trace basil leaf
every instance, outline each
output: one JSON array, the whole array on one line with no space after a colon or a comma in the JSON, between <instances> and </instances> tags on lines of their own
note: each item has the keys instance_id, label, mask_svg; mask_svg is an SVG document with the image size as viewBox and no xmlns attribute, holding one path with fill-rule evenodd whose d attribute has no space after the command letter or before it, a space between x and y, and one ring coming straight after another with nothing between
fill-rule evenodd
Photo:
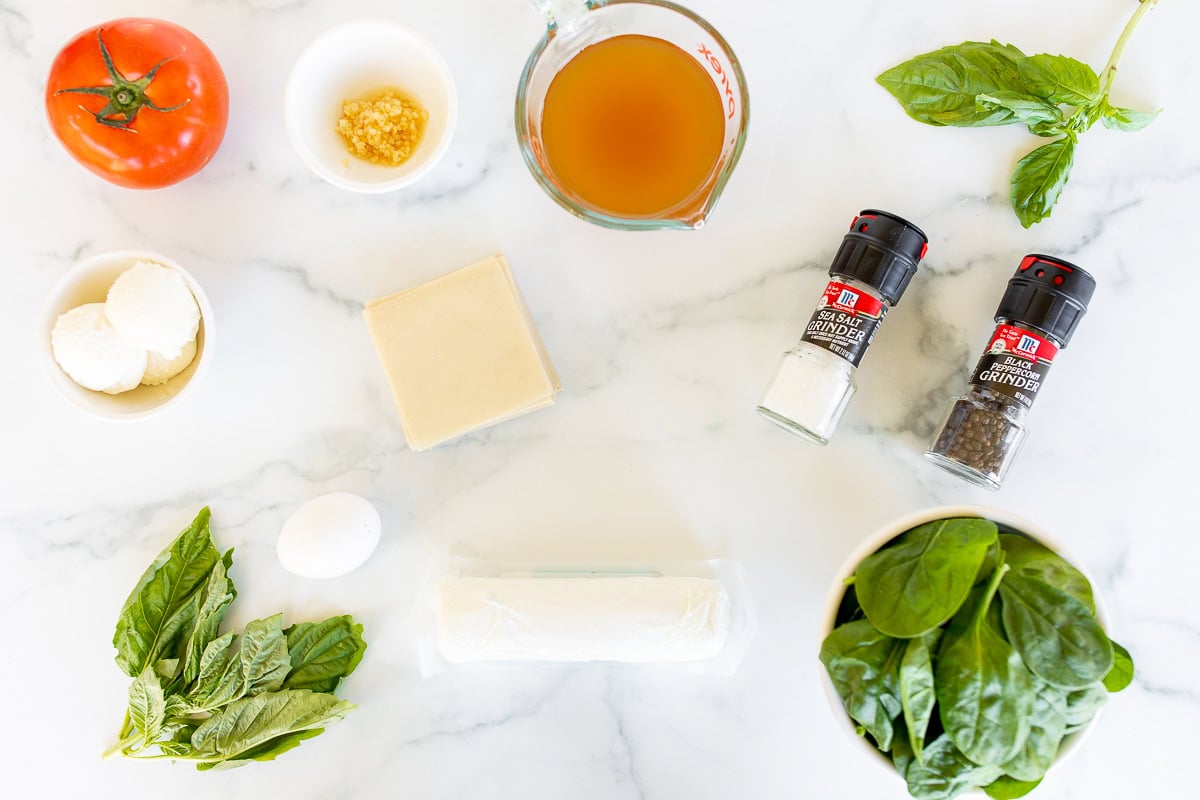
<instances>
[{"instance_id":1,"label":"basil leaf","mask_svg":"<svg viewBox=\"0 0 1200 800\"><path fill-rule=\"evenodd\" d=\"M820 657L848 714L873 737L881 750L888 751L892 745L894 719L901 714L902 706L899 695L899 662L904 652L904 643L882 634L866 620L858 620L838 627L827 636L820 649Z\"/></svg>"},{"instance_id":2,"label":"basil leaf","mask_svg":"<svg viewBox=\"0 0 1200 800\"><path fill-rule=\"evenodd\" d=\"M1021 749L1014 758L1002 765L1005 774L1018 780L1032 782L1040 781L1057 756L1066 728L1066 695L1061 690L1041 681L1037 681L1037 693L1034 700L1030 732Z\"/></svg>"},{"instance_id":3,"label":"basil leaf","mask_svg":"<svg viewBox=\"0 0 1200 800\"><path fill-rule=\"evenodd\" d=\"M163 754L178 758L186 757L192 750L191 745L188 743L173 741L160 741L155 744Z\"/></svg>"},{"instance_id":4,"label":"basil leaf","mask_svg":"<svg viewBox=\"0 0 1200 800\"><path fill-rule=\"evenodd\" d=\"M981 108L976 101L978 95L1025 89L1017 66L1025 56L1012 45L1002 45L994 40L990 43L968 42L920 55L881 74L875 79L899 101L908 115L919 122L941 126L973 127L1009 124L1016 119L1007 108Z\"/></svg>"},{"instance_id":5,"label":"basil leaf","mask_svg":"<svg viewBox=\"0 0 1200 800\"><path fill-rule=\"evenodd\" d=\"M286 645L290 658L290 669L282 685L286 688L301 689L305 688L320 692L332 692L344 678L354 670L364 655L366 644L362 637L363 625L355 623L350 615L329 618L319 623L306 622L291 626L285 631Z\"/></svg>"},{"instance_id":6,"label":"basil leaf","mask_svg":"<svg viewBox=\"0 0 1200 800\"><path fill-rule=\"evenodd\" d=\"M1014 800L1025 796L1038 786L1041 781L1019 781L1008 776L1002 776L994 782L983 787L983 791L994 800Z\"/></svg>"},{"instance_id":7,"label":"basil leaf","mask_svg":"<svg viewBox=\"0 0 1200 800\"><path fill-rule=\"evenodd\" d=\"M1068 180L1073 164L1075 141L1070 135L1037 148L1020 160L1012 173L1010 192L1011 205L1023 227L1027 228L1047 218L1050 214Z\"/></svg>"},{"instance_id":8,"label":"basil leaf","mask_svg":"<svg viewBox=\"0 0 1200 800\"><path fill-rule=\"evenodd\" d=\"M941 629L936 629L923 636L908 640L901 659L899 669L899 690L908 740L913 756L919 761L923 760L923 745L936 700L932 662L932 655L942 634Z\"/></svg>"},{"instance_id":9,"label":"basil leaf","mask_svg":"<svg viewBox=\"0 0 1200 800\"><path fill-rule=\"evenodd\" d=\"M1116 642L1110 640L1113 652L1113 663L1111 668L1105 675L1103 679L1103 685L1109 693L1119 692L1126 688L1132 681L1134 674L1134 664L1131 656L1125 648Z\"/></svg>"},{"instance_id":10,"label":"basil leaf","mask_svg":"<svg viewBox=\"0 0 1200 800\"><path fill-rule=\"evenodd\" d=\"M1017 653L992 625L984 623L997 586L1007 567L1003 564L996 572L987 588L974 591L972 600L955 616L944 636L935 667L936 690L940 718L946 732L959 750L969 759L978 764L1000 766L1015 756L1028 738L1035 691L1033 679Z\"/></svg>"},{"instance_id":11,"label":"basil leaf","mask_svg":"<svg viewBox=\"0 0 1200 800\"><path fill-rule=\"evenodd\" d=\"M112 642L117 650L116 663L131 677L136 677L149 665L163 658L177 657L194 625L199 606L193 594L202 590L215 563L221 558L213 543L209 529L210 509L204 508L190 525L155 560L143 575L123 606Z\"/></svg>"},{"instance_id":12,"label":"basil leaf","mask_svg":"<svg viewBox=\"0 0 1200 800\"><path fill-rule=\"evenodd\" d=\"M1107 700L1107 691L1101 682L1085 688L1069 692L1066 696L1066 709L1065 716L1067 727L1067 733L1072 733L1085 727L1089 724Z\"/></svg>"},{"instance_id":13,"label":"basil leaf","mask_svg":"<svg viewBox=\"0 0 1200 800\"><path fill-rule=\"evenodd\" d=\"M1066 120L1059 106L1049 103L1037 97L1020 92L1000 91L988 94L980 94L975 100L982 109L1004 109L1012 113L1014 121L1029 126L1032 132L1033 128L1044 123L1061 124Z\"/></svg>"},{"instance_id":14,"label":"basil leaf","mask_svg":"<svg viewBox=\"0 0 1200 800\"><path fill-rule=\"evenodd\" d=\"M282 614L248 623L239 638L240 646L237 655L230 659L214 691L203 700L204 708L213 709L228 704L242 697L279 690L291 666L285 638L281 626Z\"/></svg>"},{"instance_id":15,"label":"basil leaf","mask_svg":"<svg viewBox=\"0 0 1200 800\"><path fill-rule=\"evenodd\" d=\"M1134 132L1144 128L1156 119L1160 112L1144 112L1126 108L1110 106L1105 100L1100 120L1106 128L1128 132Z\"/></svg>"},{"instance_id":16,"label":"basil leaf","mask_svg":"<svg viewBox=\"0 0 1200 800\"><path fill-rule=\"evenodd\" d=\"M325 728L313 728L273 739L232 759L214 763L204 762L197 764L197 770L204 771L215 769L220 770L235 768L257 761L270 761L282 754L298 747L303 740L310 739L324 732Z\"/></svg>"},{"instance_id":17,"label":"basil leaf","mask_svg":"<svg viewBox=\"0 0 1200 800\"><path fill-rule=\"evenodd\" d=\"M192 634L187 643L184 656L183 681L186 686L199 676L201 659L206 648L215 638L229 606L236 597L236 590L232 581L226 574L232 563L232 548L212 567L204 595L197 613L197 620Z\"/></svg>"},{"instance_id":18,"label":"basil leaf","mask_svg":"<svg viewBox=\"0 0 1200 800\"><path fill-rule=\"evenodd\" d=\"M1100 92L1098 76L1091 67L1073 58L1061 55L1038 54L1019 61L1018 70L1030 92L1054 104L1065 104L1078 107L1090 105L1098 99Z\"/></svg>"},{"instance_id":19,"label":"basil leaf","mask_svg":"<svg viewBox=\"0 0 1200 800\"><path fill-rule=\"evenodd\" d=\"M918 800L948 800L968 790L990 784L1002 775L1001 768L993 766L982 766L973 762L958 749L947 734L942 734L925 749L924 763L913 760L909 765L905 777L910 795Z\"/></svg>"},{"instance_id":20,"label":"basil leaf","mask_svg":"<svg viewBox=\"0 0 1200 800\"><path fill-rule=\"evenodd\" d=\"M205 649L200 661L198 675L188 695L190 699L194 701L211 695L215 692L226 669L235 636L233 632L228 632L209 643Z\"/></svg>"},{"instance_id":21,"label":"basil leaf","mask_svg":"<svg viewBox=\"0 0 1200 800\"><path fill-rule=\"evenodd\" d=\"M129 714L130 720L136 729L141 732L144 747L150 745L160 736L166 715L166 700L158 676L152 667L148 667L134 680L129 689Z\"/></svg>"},{"instance_id":22,"label":"basil leaf","mask_svg":"<svg viewBox=\"0 0 1200 800\"><path fill-rule=\"evenodd\" d=\"M868 620L880 631L891 636L905 638L920 636L942 625L953 616L967 598L977 573L997 535L996 524L979 518L956 518L931 522L906 532L892 545L869 556L860 563L855 574L855 586L858 599Z\"/></svg>"},{"instance_id":23,"label":"basil leaf","mask_svg":"<svg viewBox=\"0 0 1200 800\"><path fill-rule=\"evenodd\" d=\"M1026 666L1041 679L1060 688L1079 689L1101 680L1109 671L1113 662L1113 653L1108 637L1088 609L1074 597L1034 577L1018 573L1008 573L1000 584L1004 630Z\"/></svg>"},{"instance_id":24,"label":"basil leaf","mask_svg":"<svg viewBox=\"0 0 1200 800\"><path fill-rule=\"evenodd\" d=\"M1091 613L1095 614L1095 605L1092 588L1089 581L1081 572L1060 556L1032 539L1021 535L1001 533L999 537L1000 544L1005 552L1005 559L1013 571L1039 578L1048 584L1064 591L1082 602Z\"/></svg>"},{"instance_id":25,"label":"basil leaf","mask_svg":"<svg viewBox=\"0 0 1200 800\"><path fill-rule=\"evenodd\" d=\"M341 719L355 705L324 693L315 693L305 690L284 690L277 692L268 692L237 700L204 722L192 735L192 745L197 756L209 758L219 756L231 761L264 743L281 736L322 727L335 720Z\"/></svg>"}]
</instances>

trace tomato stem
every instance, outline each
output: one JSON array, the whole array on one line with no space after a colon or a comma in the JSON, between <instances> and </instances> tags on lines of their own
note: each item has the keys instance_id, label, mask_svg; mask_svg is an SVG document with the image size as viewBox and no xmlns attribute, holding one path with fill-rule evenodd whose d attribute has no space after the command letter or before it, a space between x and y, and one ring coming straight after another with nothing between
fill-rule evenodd
<instances>
[{"instance_id":1,"label":"tomato stem","mask_svg":"<svg viewBox=\"0 0 1200 800\"><path fill-rule=\"evenodd\" d=\"M97 29L97 38L102 58L112 85L78 87L56 90L55 95L72 93L100 96L107 98L107 104L98 111L85 110L92 115L97 123L113 128L135 132L131 127L141 109L146 108L160 112L170 112L182 108L190 102L190 97L175 106L165 107L157 105L146 95L146 91L161 67L172 58L166 58L161 60L139 79L131 81L118 70L102 37L102 29Z\"/></svg>"}]
</instances>

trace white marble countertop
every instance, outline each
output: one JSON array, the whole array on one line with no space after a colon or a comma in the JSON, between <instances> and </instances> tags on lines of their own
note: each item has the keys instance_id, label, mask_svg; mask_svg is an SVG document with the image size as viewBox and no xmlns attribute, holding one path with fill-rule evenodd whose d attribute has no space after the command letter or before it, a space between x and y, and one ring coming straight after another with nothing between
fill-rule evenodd
<instances>
[{"instance_id":1,"label":"white marble countertop","mask_svg":"<svg viewBox=\"0 0 1200 800\"><path fill-rule=\"evenodd\" d=\"M1023 515L1053 531L1096 577L1115 633L1137 657L1137 682L1111 702L1082 751L1051 772L1035 798L1182 798L1192 785L1193 731L1200 714L1197 523L1184 513L1194 492L1197 381L1189 347L1200 280L1194 219L1200 195L1198 4L1164 0L1137 32L1122 63L1116 99L1167 111L1136 136L1096 128L1083 142L1066 196L1050 222L1023 231L1007 206L1007 172L1032 141L1022 129L936 130L910 122L872 76L907 57L948 43L990 37L1102 64L1133 6L1132 0L803 4L693 0L743 59L754 109L746 153L711 223L700 232L631 234L593 228L558 209L527 174L512 133L515 80L541 29L527 3L279 0L0 0L5 166L0 211L7 288L0 295L0 346L6 375L0 401L0 684L7 690L0 745L5 797L438 798L903 798L903 788L842 740L818 684L818 614L835 568L861 539L888 520L928 505L982 501ZM361 706L343 722L275 762L215 775L160 763L100 762L119 725L128 681L112 662L111 635L122 601L150 559L207 503L220 547L236 547L234 623L284 609L293 620L349 610L364 622L371 649L341 693ZM419 678L407 619L429 559L455 545L487 558L644 560L728 557L742 562L761 616L758 638L733 678L697 678L651 669L509 670ZM556 406L427 453L410 453L359 311L363 302L495 252L507 254L565 386ZM146 12L184 24L207 42L225 66L233 98L229 133L217 157L197 178L156 193L121 190L85 173L50 136L40 107L45 75L55 53L76 31L110 18ZM414 189L376 197L347 194L312 176L286 141L281 88L300 48L327 25L365 15L397 19L425 33L443 51L457 78L462 116L447 158ZM42 373L38 311L53 281L79 256L129 246L157 250L183 263L205 286L218 316L219 344L206 379L166 415L139 424L101 424L63 403ZM1032 413L1030 441L1005 489L991 495L931 468L920 454L986 338L1003 284L1025 252L1054 252L1089 268L1100 281L1092 309ZM798 338L850 216L871 205L903 213L931 234L930 256L863 363L858 394L833 444L821 450L764 423L752 409L781 352ZM369 564L345 579L316 583L287 575L273 556L279 524L299 502L332 489L362 493L382 510L385 538Z\"/></svg>"}]
</instances>

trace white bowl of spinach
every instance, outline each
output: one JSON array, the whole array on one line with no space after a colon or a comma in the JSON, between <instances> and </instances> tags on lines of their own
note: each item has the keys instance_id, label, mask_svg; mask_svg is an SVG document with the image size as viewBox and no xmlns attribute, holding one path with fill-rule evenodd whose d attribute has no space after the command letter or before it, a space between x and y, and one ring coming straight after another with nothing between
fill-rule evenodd
<instances>
[{"instance_id":1,"label":"white bowl of spinach","mask_svg":"<svg viewBox=\"0 0 1200 800\"><path fill-rule=\"evenodd\" d=\"M1133 663L1127 651L1107 637L1089 579L1035 526L1006 512L982 507L946 507L920 512L883 528L851 554L831 589L822 628L822 681L836 718L847 733L904 780L913 798L942 800L980 789L991 798L1018 798L1035 789L1048 768L1077 747L1110 693L1122 690L1133 678Z\"/></svg>"}]
</instances>

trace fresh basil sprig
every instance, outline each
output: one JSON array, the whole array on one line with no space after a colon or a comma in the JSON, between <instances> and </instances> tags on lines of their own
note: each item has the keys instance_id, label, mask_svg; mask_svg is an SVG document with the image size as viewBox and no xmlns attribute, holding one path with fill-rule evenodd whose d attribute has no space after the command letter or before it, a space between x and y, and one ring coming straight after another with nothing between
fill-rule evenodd
<instances>
[{"instance_id":1,"label":"fresh basil sprig","mask_svg":"<svg viewBox=\"0 0 1200 800\"><path fill-rule=\"evenodd\" d=\"M912 119L934 126L977 127L1016 124L1025 125L1033 135L1055 139L1031 151L1017 163L1010 180L1010 202L1025 229L1049 217L1070 176L1079 137L1099 121L1110 130L1137 131L1152 122L1159 112L1146 112L1113 106L1108 100L1120 58L1135 27L1158 0L1139 0L1139 5L1120 36L1104 69L1098 74L1087 65L1068 56L1043 54L1027 56L1013 45L996 42L966 42L921 55L879 74L876 81L892 94Z\"/></svg>"},{"instance_id":2,"label":"fresh basil sprig","mask_svg":"<svg viewBox=\"0 0 1200 800\"><path fill-rule=\"evenodd\" d=\"M820 658L845 709L864 737L891 758L913 797L923 800L947 800L964 791L981 788L992 798L1019 798L1036 787L1058 754L1064 738L1088 725L1110 693L1126 688L1134 676L1133 660L1124 648L1110 640L1095 618L1092 589L1084 575L1054 552L1019 534L998 532L996 524L980 519L957 518L934 521L908 531L858 564L839 607L837 625L821 645Z\"/></svg>"},{"instance_id":3,"label":"fresh basil sprig","mask_svg":"<svg viewBox=\"0 0 1200 800\"><path fill-rule=\"evenodd\" d=\"M118 665L134 679L129 691L129 707L116 744L104 754L143 759L175 759L195 762L199 770L236 767L254 761L269 761L322 731L356 706L331 694L356 667L366 651L361 628L350 616L333 617L318 623L302 623L283 629L281 614L248 623L239 636L232 631L218 636L221 623L237 592L227 572L232 565L232 549L221 556L213 543L209 527L210 511L206 508L150 566L124 604L114 636Z\"/></svg>"}]
</instances>

